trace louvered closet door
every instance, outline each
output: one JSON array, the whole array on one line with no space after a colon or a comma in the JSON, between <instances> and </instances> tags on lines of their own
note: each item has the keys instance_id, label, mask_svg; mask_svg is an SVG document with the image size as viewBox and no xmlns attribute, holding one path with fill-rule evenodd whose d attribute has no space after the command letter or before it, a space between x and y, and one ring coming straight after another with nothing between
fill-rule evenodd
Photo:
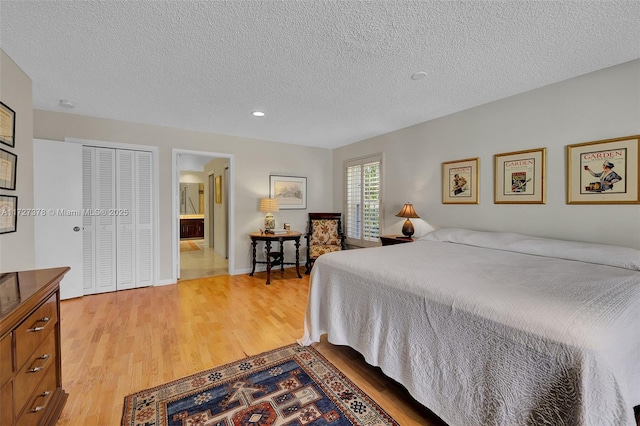
<instances>
[{"instance_id":1,"label":"louvered closet door","mask_svg":"<svg viewBox=\"0 0 640 426\"><path fill-rule=\"evenodd\" d=\"M84 295L153 285L152 157L151 152L91 147L83 147L83 206L85 213L83 220L83 258Z\"/></svg>"},{"instance_id":2,"label":"louvered closet door","mask_svg":"<svg viewBox=\"0 0 640 426\"><path fill-rule=\"evenodd\" d=\"M152 157L150 152L145 152L135 151L136 178L136 189L137 191L135 209L136 213L136 278L136 287L153 286L153 263L152 190Z\"/></svg>"},{"instance_id":3,"label":"louvered closet door","mask_svg":"<svg viewBox=\"0 0 640 426\"><path fill-rule=\"evenodd\" d=\"M108 213L116 210L115 163L115 149L95 148L96 160L94 194L95 205L92 212L96 223L95 274L95 293L116 291L116 216Z\"/></svg>"},{"instance_id":4,"label":"louvered closet door","mask_svg":"<svg viewBox=\"0 0 640 426\"><path fill-rule=\"evenodd\" d=\"M117 227L117 290L135 288L136 240L135 217L136 213L135 202L136 195L134 170L135 166L135 151L121 150L116 150L117 159L116 164L116 182L117 208L113 211Z\"/></svg>"},{"instance_id":5,"label":"louvered closet door","mask_svg":"<svg viewBox=\"0 0 640 426\"><path fill-rule=\"evenodd\" d=\"M82 158L83 163L82 167L83 179L83 203L82 201L83 212L83 294L95 294L95 256L96 250L95 231L95 216L87 213L93 210L95 204L94 197L97 193L94 174L96 160L95 149L90 147L83 147Z\"/></svg>"}]
</instances>

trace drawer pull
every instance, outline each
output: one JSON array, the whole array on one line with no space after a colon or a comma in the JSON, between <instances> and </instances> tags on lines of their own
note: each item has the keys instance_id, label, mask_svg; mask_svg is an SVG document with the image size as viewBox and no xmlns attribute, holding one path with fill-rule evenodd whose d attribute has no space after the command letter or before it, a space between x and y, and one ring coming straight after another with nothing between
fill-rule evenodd
<instances>
[{"instance_id":1,"label":"drawer pull","mask_svg":"<svg viewBox=\"0 0 640 426\"><path fill-rule=\"evenodd\" d=\"M44 391L40 396L44 397L48 396L51 392L52 391Z\"/></svg>"},{"instance_id":2,"label":"drawer pull","mask_svg":"<svg viewBox=\"0 0 640 426\"><path fill-rule=\"evenodd\" d=\"M38 412L45 408L45 406L37 406L31 410L33 411L31 412Z\"/></svg>"},{"instance_id":3,"label":"drawer pull","mask_svg":"<svg viewBox=\"0 0 640 426\"><path fill-rule=\"evenodd\" d=\"M38 332L43 330L46 328L43 326L39 326L41 327L36 327L29 329L27 329L27 332ZM50 321L52 319L49 317L44 317L39 320L37 321L46 323Z\"/></svg>"},{"instance_id":4,"label":"drawer pull","mask_svg":"<svg viewBox=\"0 0 640 426\"><path fill-rule=\"evenodd\" d=\"M44 364L43 366L37 367L32 368L27 370L27 372L34 373L38 372L44 369ZM46 354L46 353L35 359L45 360L49 359L51 356L50 354Z\"/></svg>"}]
</instances>

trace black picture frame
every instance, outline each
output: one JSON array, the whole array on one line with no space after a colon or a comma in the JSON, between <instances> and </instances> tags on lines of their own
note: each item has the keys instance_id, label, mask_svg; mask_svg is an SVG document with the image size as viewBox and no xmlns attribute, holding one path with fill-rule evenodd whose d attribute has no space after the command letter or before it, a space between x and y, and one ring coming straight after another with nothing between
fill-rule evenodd
<instances>
[{"instance_id":1,"label":"black picture frame","mask_svg":"<svg viewBox=\"0 0 640 426\"><path fill-rule=\"evenodd\" d=\"M16 188L17 158L17 155L0 148L0 189L15 190Z\"/></svg>"},{"instance_id":2,"label":"black picture frame","mask_svg":"<svg viewBox=\"0 0 640 426\"><path fill-rule=\"evenodd\" d=\"M0 234L11 233L17 231L17 216L18 196L0 195Z\"/></svg>"},{"instance_id":3,"label":"black picture frame","mask_svg":"<svg viewBox=\"0 0 640 426\"><path fill-rule=\"evenodd\" d=\"M10 147L15 147L15 128L16 114L14 110L4 103L0 101L0 143L7 145Z\"/></svg>"}]
</instances>

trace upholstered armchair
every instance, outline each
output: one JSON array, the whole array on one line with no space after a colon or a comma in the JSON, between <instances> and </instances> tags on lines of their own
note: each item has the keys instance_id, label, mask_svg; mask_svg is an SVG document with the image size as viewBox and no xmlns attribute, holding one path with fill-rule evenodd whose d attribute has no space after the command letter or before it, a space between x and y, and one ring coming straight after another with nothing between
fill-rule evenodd
<instances>
[{"instance_id":1,"label":"upholstered armchair","mask_svg":"<svg viewBox=\"0 0 640 426\"><path fill-rule=\"evenodd\" d=\"M345 240L345 236L342 230L341 213L309 213L308 231L305 237L307 241L307 257L305 274L309 274L316 259L322 254L346 249Z\"/></svg>"}]
</instances>

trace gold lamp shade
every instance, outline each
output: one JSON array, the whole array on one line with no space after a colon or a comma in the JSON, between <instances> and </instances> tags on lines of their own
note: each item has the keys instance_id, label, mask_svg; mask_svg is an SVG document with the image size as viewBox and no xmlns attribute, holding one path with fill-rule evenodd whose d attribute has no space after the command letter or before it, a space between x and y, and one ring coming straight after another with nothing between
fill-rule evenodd
<instances>
[{"instance_id":1,"label":"gold lamp shade","mask_svg":"<svg viewBox=\"0 0 640 426\"><path fill-rule=\"evenodd\" d=\"M275 220L273 216L272 212L279 211L279 204L277 199L269 198L264 198L260 200L260 212L266 212L267 214L265 217L265 230L270 230L275 228Z\"/></svg>"},{"instance_id":2,"label":"gold lamp shade","mask_svg":"<svg viewBox=\"0 0 640 426\"><path fill-rule=\"evenodd\" d=\"M409 238L415 233L413 225L410 220L410 218L417 218L421 217L417 215L411 203L406 203L402 208L396 215L398 217L407 218L403 226L402 231L403 235Z\"/></svg>"},{"instance_id":3,"label":"gold lamp shade","mask_svg":"<svg viewBox=\"0 0 640 426\"><path fill-rule=\"evenodd\" d=\"M271 198L263 198L260 202L260 211L263 212L272 212L279 211L279 204L277 199Z\"/></svg>"}]
</instances>

